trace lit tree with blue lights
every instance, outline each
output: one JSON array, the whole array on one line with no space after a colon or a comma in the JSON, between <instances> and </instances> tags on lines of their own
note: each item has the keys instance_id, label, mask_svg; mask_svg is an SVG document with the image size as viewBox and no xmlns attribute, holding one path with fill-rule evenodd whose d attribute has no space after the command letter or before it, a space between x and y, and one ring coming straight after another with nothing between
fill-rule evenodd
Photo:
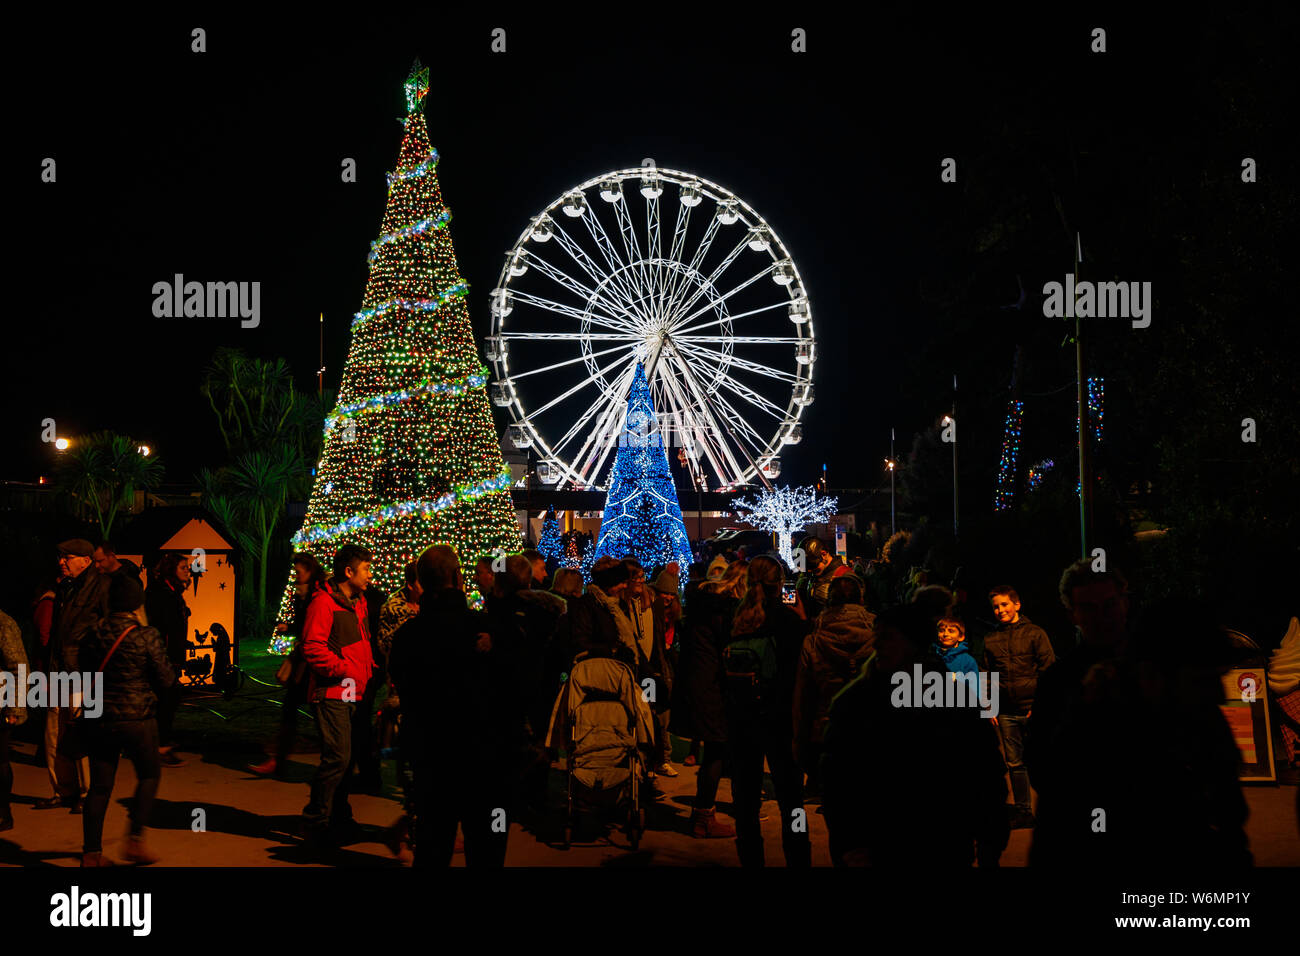
<instances>
[{"instance_id":1,"label":"lit tree with blue lights","mask_svg":"<svg viewBox=\"0 0 1300 956\"><path fill-rule=\"evenodd\" d=\"M553 507L547 510L543 523L537 550L547 562L548 571L553 572L564 558L562 537L559 529L558 520Z\"/></svg>"},{"instance_id":2,"label":"lit tree with blue lights","mask_svg":"<svg viewBox=\"0 0 1300 956\"><path fill-rule=\"evenodd\" d=\"M662 436L657 427L655 411L643 365L638 363L629 395L625 422L611 476L600 534L594 553L594 559L607 555L619 558L633 555L647 570L676 560L682 569L688 568L691 560L689 541L670 471Z\"/></svg>"}]
</instances>

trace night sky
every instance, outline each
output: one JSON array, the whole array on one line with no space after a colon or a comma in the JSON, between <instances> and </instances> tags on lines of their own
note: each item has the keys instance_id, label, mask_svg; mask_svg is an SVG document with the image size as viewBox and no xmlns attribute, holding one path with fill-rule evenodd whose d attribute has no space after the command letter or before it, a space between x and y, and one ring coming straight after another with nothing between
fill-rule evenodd
<instances>
[{"instance_id":1,"label":"night sky","mask_svg":"<svg viewBox=\"0 0 1300 956\"><path fill-rule=\"evenodd\" d=\"M806 279L818 336L817 393L800 447L786 449L784 480L809 481L828 463L833 487L872 485L893 424L903 447L945 409L954 370L995 409L1004 401L1011 358L989 365L963 342L1005 335L1017 287L1011 272L988 280L964 300L968 324L958 331L928 291L970 271L982 217L1005 195L1026 187L1024 143L1045 154L1075 146L1092 192L1141 203L1145 177L1194 176L1196 160L1169 146L1195 126L1212 131L1201 92L1218 75L1253 77L1259 68L1232 29L1044 19L994 26L934 19L904 25L793 15L734 22L651 12L633 22L596 15L435 15L384 22L290 23L222 20L206 15L78 24L75 43L59 17L36 22L20 39L29 66L10 82L10 108L16 115L11 306L0 373L8 412L0 420L6 480L49 474L53 452L39 441L41 419L52 416L65 436L109 427L146 440L162 453L171 483L223 462L219 436L199 389L203 367L221 344L289 362L301 387L315 387L318 312L325 312L327 385L338 385L351 316L359 307L401 130L402 83L416 55L434 68L426 112L477 334L488 331L488 300L506 251L529 218L572 184L646 158L723 183L773 222ZM199 280L262 282L262 325L245 331L237 322L154 319L151 286L177 273ZM1073 244L1062 227L1058 247L1034 249L1025 264L1030 311L1040 309L1042 282L1068 271ZM1072 380L1072 355L1036 367L1032 387L1046 389ZM1104 246L1107 223L1091 203L1075 203L1090 242ZM1159 277L1155 260L1115 265L1128 280ZM1089 30L1108 26L1108 53L1089 53ZM809 54L788 51L792 26L809 30ZM958 158L959 184L940 183L940 160ZM1155 350L1175 326L1157 322L1142 345ZM508 29L505 56L488 50L494 26ZM207 28L207 53L190 53L191 28ZM56 185L38 180L46 155L58 160ZM359 182L340 182L342 158L356 158ZM987 434L991 466L1000 435Z\"/></svg>"}]
</instances>

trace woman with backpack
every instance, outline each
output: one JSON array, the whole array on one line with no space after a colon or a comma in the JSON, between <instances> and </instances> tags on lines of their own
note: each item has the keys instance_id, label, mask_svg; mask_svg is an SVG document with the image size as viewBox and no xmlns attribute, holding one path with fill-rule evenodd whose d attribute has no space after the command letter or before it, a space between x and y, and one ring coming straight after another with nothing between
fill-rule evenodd
<instances>
[{"instance_id":1,"label":"woman with backpack","mask_svg":"<svg viewBox=\"0 0 1300 956\"><path fill-rule=\"evenodd\" d=\"M738 561L721 570L718 578L701 583L698 588L687 593L684 618L677 627L676 643L680 644L672 701L669 730L677 736L701 742L701 754L698 766L695 803L690 825L692 834L699 838L729 838L735 836L735 829L715 817L715 800L722 774L728 736L724 703L722 652L730 637L731 624L744 584L748 562Z\"/></svg>"},{"instance_id":2,"label":"woman with backpack","mask_svg":"<svg viewBox=\"0 0 1300 956\"><path fill-rule=\"evenodd\" d=\"M803 775L793 759L793 695L803 641L812 629L798 600L792 607L782 602L783 568L775 558L758 556L749 563L745 591L732 623L730 642L724 650L726 720L732 757L732 790L737 822L737 847L742 867L765 865L760 820L764 758L770 767L780 811L784 854L788 867L811 867L811 847L803 805Z\"/></svg>"},{"instance_id":3,"label":"woman with backpack","mask_svg":"<svg viewBox=\"0 0 1300 956\"><path fill-rule=\"evenodd\" d=\"M144 833L161 777L156 714L160 698L177 680L159 631L143 622L144 593L136 579L122 574L112 575L108 593L109 616L80 642L79 669L90 674L102 673L102 712L94 719L82 717L82 729L90 764L90 786L83 817L83 867L113 865L102 854L103 823L109 806L120 757L124 752L134 765L137 783L129 812L130 826L124 851L127 860L146 865L159 859L145 846Z\"/></svg>"}]
</instances>

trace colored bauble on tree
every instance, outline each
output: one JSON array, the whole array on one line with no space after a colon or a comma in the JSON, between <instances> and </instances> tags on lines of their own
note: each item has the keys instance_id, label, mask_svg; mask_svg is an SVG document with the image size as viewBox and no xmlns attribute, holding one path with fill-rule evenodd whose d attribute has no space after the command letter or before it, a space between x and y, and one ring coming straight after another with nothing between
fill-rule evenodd
<instances>
[{"instance_id":1,"label":"colored bauble on tree","mask_svg":"<svg viewBox=\"0 0 1300 956\"><path fill-rule=\"evenodd\" d=\"M421 106L429 89L429 71L417 62L404 86L408 108L396 171L388 176L388 195L380 236L371 246L369 276L361 308L356 314L336 407L326 419L323 449L302 529L292 539L293 550L311 552L329 572L337 549L353 543L372 551L374 583L389 593L403 586L404 566L433 544L451 544L467 569L481 553L519 550L521 540L510 495L511 477L504 464L485 389L489 375L478 355L465 300L468 288L459 271L448 227L452 214L443 204L436 169L438 156L430 143ZM280 620L292 620L292 579L281 602ZM285 651L292 636L273 640L272 650Z\"/></svg>"}]
</instances>

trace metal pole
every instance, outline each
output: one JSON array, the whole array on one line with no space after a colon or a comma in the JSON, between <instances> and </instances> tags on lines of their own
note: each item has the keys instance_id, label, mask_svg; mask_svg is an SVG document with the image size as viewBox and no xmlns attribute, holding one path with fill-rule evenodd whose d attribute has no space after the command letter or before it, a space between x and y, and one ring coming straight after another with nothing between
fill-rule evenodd
<instances>
[{"instance_id":1,"label":"metal pole","mask_svg":"<svg viewBox=\"0 0 1300 956\"><path fill-rule=\"evenodd\" d=\"M318 397L323 397L323 374L325 370L323 354L323 312L321 312L319 318L319 354L318 377Z\"/></svg>"},{"instance_id":2,"label":"metal pole","mask_svg":"<svg viewBox=\"0 0 1300 956\"><path fill-rule=\"evenodd\" d=\"M957 422L956 407L957 377L954 372L953 381L954 394L952 408L952 418L954 431L953 452L953 489L954 511L954 537L958 536L959 519L957 453L957 437L956 432Z\"/></svg>"},{"instance_id":3,"label":"metal pole","mask_svg":"<svg viewBox=\"0 0 1300 956\"><path fill-rule=\"evenodd\" d=\"M1089 453L1087 435L1088 423L1082 337L1082 322L1076 311L1075 343L1076 347L1076 383L1078 418L1078 427L1080 526L1081 557L1087 558L1089 554L1089 532L1090 502L1092 489L1089 479ZM1079 265L1082 260L1080 235L1076 231L1076 242L1074 272L1074 285L1077 290L1079 279Z\"/></svg>"},{"instance_id":4,"label":"metal pole","mask_svg":"<svg viewBox=\"0 0 1300 956\"><path fill-rule=\"evenodd\" d=\"M896 533L895 522L895 477L896 467L895 448L894 444L895 440L895 430L891 427L891 443L890 466L891 488L891 537Z\"/></svg>"}]
</instances>

